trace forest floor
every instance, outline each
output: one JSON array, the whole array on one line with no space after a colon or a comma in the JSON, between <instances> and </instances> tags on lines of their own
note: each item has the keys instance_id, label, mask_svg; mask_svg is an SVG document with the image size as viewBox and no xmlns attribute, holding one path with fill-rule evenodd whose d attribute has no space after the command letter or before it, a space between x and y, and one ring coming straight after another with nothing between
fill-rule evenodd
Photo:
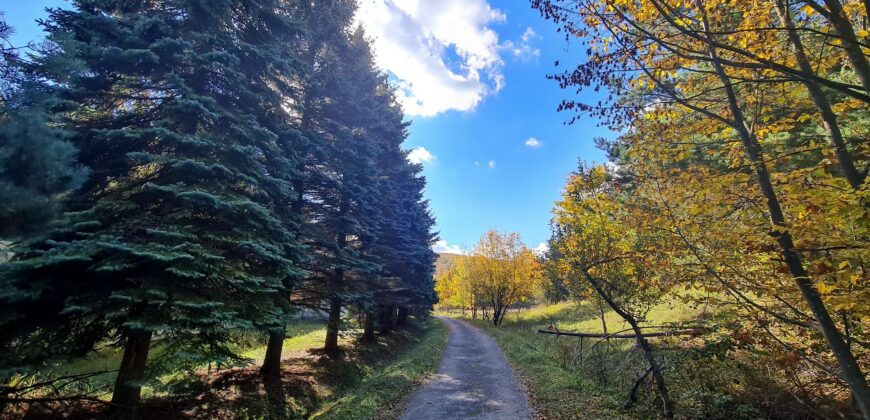
<instances>
[{"instance_id":1,"label":"forest floor","mask_svg":"<svg viewBox=\"0 0 870 420\"><path fill-rule=\"evenodd\" d=\"M386 336L378 336L377 344L365 345L356 343L357 332L352 331L341 339L342 352L329 357L320 351L326 333L322 323L302 321L290 327L284 347L281 382L267 383L258 372L259 364L216 371L204 371L192 377L178 372L167 374L145 388L139 418L184 419L267 418L351 419L397 418L406 399L425 377L435 371L447 340L447 328L440 320L419 321L411 319L408 325ZM106 406L98 401L69 401L62 404L32 405L12 414L12 418L38 419L63 417L72 419L97 417ZM58 371L74 373L100 371L115 366L121 354L113 349L106 349L89 357L58 367ZM265 346L255 345L242 352L244 356L254 361L262 360ZM105 388L111 382L112 374L92 378L90 389ZM109 398L106 393L98 399Z\"/></svg>"},{"instance_id":2,"label":"forest floor","mask_svg":"<svg viewBox=\"0 0 870 420\"><path fill-rule=\"evenodd\" d=\"M401 420L480 419L510 419L521 420L534 418L526 394L517 381L516 376L495 341L480 329L460 320L443 317L450 330L447 347L443 354L440 366L436 374L427 380L411 399Z\"/></svg>"}]
</instances>

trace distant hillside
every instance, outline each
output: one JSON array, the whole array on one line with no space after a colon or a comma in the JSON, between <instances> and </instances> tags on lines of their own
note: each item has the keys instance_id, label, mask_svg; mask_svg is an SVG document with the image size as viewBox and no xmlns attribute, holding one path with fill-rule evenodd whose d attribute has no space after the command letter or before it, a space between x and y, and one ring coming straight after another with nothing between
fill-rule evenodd
<instances>
[{"instance_id":1,"label":"distant hillside","mask_svg":"<svg viewBox=\"0 0 870 420\"><path fill-rule=\"evenodd\" d=\"M435 275L437 276L444 272L448 271L452 267L461 259L466 258L465 255L446 253L439 253L436 263L436 268Z\"/></svg>"}]
</instances>

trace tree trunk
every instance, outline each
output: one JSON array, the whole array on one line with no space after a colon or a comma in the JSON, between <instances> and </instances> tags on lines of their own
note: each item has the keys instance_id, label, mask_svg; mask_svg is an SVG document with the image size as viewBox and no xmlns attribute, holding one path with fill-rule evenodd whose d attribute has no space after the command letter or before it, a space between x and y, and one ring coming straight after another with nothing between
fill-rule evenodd
<instances>
[{"instance_id":1,"label":"tree trunk","mask_svg":"<svg viewBox=\"0 0 870 420\"><path fill-rule=\"evenodd\" d=\"M364 330L363 334L361 338L361 342L366 343L372 343L376 341L376 338L374 330L375 326L375 314L372 312L365 312Z\"/></svg>"},{"instance_id":2,"label":"tree trunk","mask_svg":"<svg viewBox=\"0 0 870 420\"><path fill-rule=\"evenodd\" d=\"M598 301L599 314L603 330L603 332L606 336L608 333L608 329L605 316L604 308L601 302L602 301Z\"/></svg>"},{"instance_id":3,"label":"tree trunk","mask_svg":"<svg viewBox=\"0 0 870 420\"><path fill-rule=\"evenodd\" d=\"M843 377L850 387L864 418L870 420L870 388L854 356L833 321L821 297L803 266L802 258L797 252L785 221L784 215L764 162L763 151L756 137L749 131L729 77L724 71L715 48L711 39L708 43L708 51L713 68L723 85L734 122L733 128L737 130L743 144L744 152L754 168L758 185L766 201L770 219L773 228L771 234L775 237L780 248L783 259L790 273L817 321L820 329L839 364ZM701 11L703 28L709 41L711 30L701 0L695 0L696 6Z\"/></svg>"},{"instance_id":4,"label":"tree trunk","mask_svg":"<svg viewBox=\"0 0 870 420\"><path fill-rule=\"evenodd\" d=\"M626 400L623 405L623 409L627 409L634 405L637 400L637 392L643 383L652 371L652 367L648 368L637 378L629 392Z\"/></svg>"},{"instance_id":5,"label":"tree trunk","mask_svg":"<svg viewBox=\"0 0 870 420\"><path fill-rule=\"evenodd\" d=\"M406 323L408 315L408 309L405 307L401 307L401 305L398 309L397 318L397 325L400 326L404 326Z\"/></svg>"},{"instance_id":6,"label":"tree trunk","mask_svg":"<svg viewBox=\"0 0 870 420\"><path fill-rule=\"evenodd\" d=\"M263 376L280 376L281 372L281 365L283 345L286 333L285 331L286 326L281 327L283 328L273 330L269 332L268 341L265 356L260 371Z\"/></svg>"},{"instance_id":7,"label":"tree trunk","mask_svg":"<svg viewBox=\"0 0 870 420\"><path fill-rule=\"evenodd\" d=\"M858 40L851 23L846 16L841 3L842 0L824 0L825 5L829 8L826 16L836 31L842 41L842 45L845 50L852 65L866 92L870 95L870 63L862 50L862 46ZM811 1L811 6L812 8L816 1Z\"/></svg>"},{"instance_id":8,"label":"tree trunk","mask_svg":"<svg viewBox=\"0 0 870 420\"><path fill-rule=\"evenodd\" d=\"M329 316L327 324L327 330L324 348L324 351L329 352L336 352L338 349L338 340L341 318L341 301L338 297L333 297L330 303Z\"/></svg>"},{"instance_id":9,"label":"tree trunk","mask_svg":"<svg viewBox=\"0 0 870 420\"><path fill-rule=\"evenodd\" d=\"M647 362L657 386L662 403L663 416L667 418L673 418L674 413L672 404L670 400L666 384L659 364L655 359L652 347L644 337L642 332L634 316L625 311L614 301L610 297L604 290L600 282L584 268L583 274L593 288L612 309L629 324L636 336L636 342L641 349Z\"/></svg>"},{"instance_id":10,"label":"tree trunk","mask_svg":"<svg viewBox=\"0 0 870 420\"><path fill-rule=\"evenodd\" d=\"M152 331L133 330L128 332L121 362L116 379L111 402L113 406L111 410L111 417L121 419L135 419L141 394L142 383L145 379L145 371L152 335Z\"/></svg>"},{"instance_id":11,"label":"tree trunk","mask_svg":"<svg viewBox=\"0 0 870 420\"><path fill-rule=\"evenodd\" d=\"M397 328L398 324L398 308L394 306L390 306L389 318L389 322L390 330L394 330Z\"/></svg>"},{"instance_id":12,"label":"tree trunk","mask_svg":"<svg viewBox=\"0 0 870 420\"><path fill-rule=\"evenodd\" d=\"M834 148L841 170L853 189L858 189L863 185L865 176L856 169L853 158L848 150L835 115L828 101L819 85L810 79L805 79L804 83L822 119L824 127L828 135L830 144ZM776 0L776 9L782 24L786 28L796 60L802 72L810 74L815 74L812 66L806 55L802 42L796 30L788 9L783 0Z\"/></svg>"},{"instance_id":13,"label":"tree trunk","mask_svg":"<svg viewBox=\"0 0 870 420\"><path fill-rule=\"evenodd\" d=\"M392 322L393 314L395 311L395 307L388 305L382 305L380 311L380 332L383 334L388 334L392 329Z\"/></svg>"}]
</instances>

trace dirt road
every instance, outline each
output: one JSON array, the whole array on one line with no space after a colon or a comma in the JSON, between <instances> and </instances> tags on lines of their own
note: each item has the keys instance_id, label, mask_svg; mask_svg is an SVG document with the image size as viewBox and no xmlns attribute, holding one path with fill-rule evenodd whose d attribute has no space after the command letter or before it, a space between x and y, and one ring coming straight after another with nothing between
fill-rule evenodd
<instances>
[{"instance_id":1,"label":"dirt road","mask_svg":"<svg viewBox=\"0 0 870 420\"><path fill-rule=\"evenodd\" d=\"M461 321L450 318L440 317L449 327L448 345L444 353L438 372L431 378L413 395L401 420L496 419L532 419L533 415L526 395L517 382L515 375L500 349L492 338L481 330Z\"/></svg>"}]
</instances>

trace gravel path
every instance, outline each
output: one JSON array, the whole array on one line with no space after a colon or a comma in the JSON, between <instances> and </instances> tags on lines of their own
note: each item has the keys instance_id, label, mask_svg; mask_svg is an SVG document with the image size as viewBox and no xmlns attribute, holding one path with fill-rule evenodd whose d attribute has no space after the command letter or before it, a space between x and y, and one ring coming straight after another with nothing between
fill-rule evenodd
<instances>
[{"instance_id":1,"label":"gravel path","mask_svg":"<svg viewBox=\"0 0 870 420\"><path fill-rule=\"evenodd\" d=\"M444 317L438 317L449 326L448 344L443 356L438 372L424 384L413 396L409 402L405 412L400 419L404 420L493 419L532 419L533 415L526 395L517 382L513 371L508 364L502 352L492 338L481 330L462 321Z\"/></svg>"}]
</instances>

